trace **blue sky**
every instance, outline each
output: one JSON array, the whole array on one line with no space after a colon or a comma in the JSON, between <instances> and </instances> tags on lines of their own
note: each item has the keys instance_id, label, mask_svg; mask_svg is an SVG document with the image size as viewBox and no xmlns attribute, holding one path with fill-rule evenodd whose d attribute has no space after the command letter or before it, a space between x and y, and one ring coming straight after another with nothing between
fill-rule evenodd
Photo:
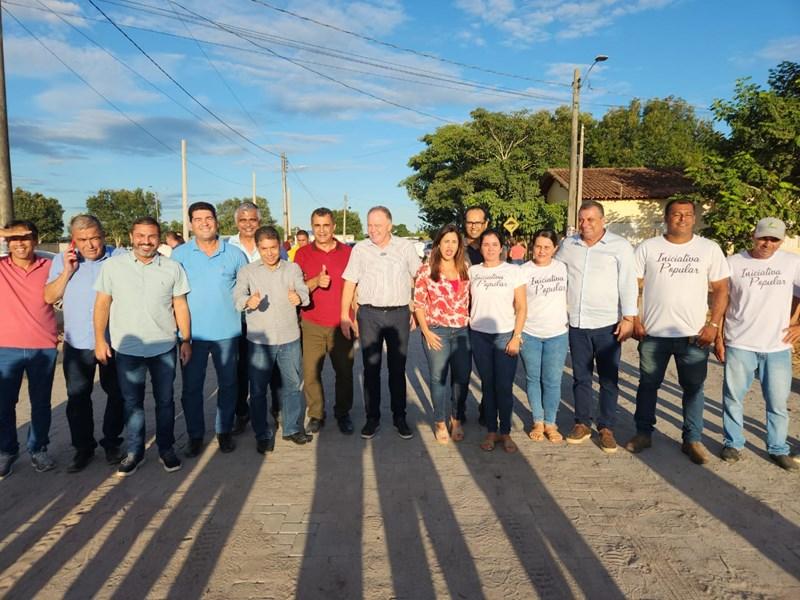
<instances>
[{"instance_id":1,"label":"blue sky","mask_svg":"<svg viewBox=\"0 0 800 600\"><path fill-rule=\"evenodd\" d=\"M633 98L680 96L698 107L701 117L713 99L730 97L735 79L747 76L764 83L768 69L782 60L800 60L800 4L794 0L576 0L568 3L555 0L363 0L356 2L318 0L97 0L93 1L169 74L233 130L222 125L164 75L87 0L6 0L2 4L51 50L121 111L116 110L59 62L6 13L3 17L13 185L59 198L68 218L84 209L86 197L103 188L152 188L161 198L166 218L180 217L180 139L189 140L189 202L251 195L251 172L256 171L258 194L267 196L274 216L279 217L281 187L277 154L288 153L293 224L306 226L311 209L321 205L339 208L348 193L351 207L362 215L375 203L391 207L397 223L418 226L418 209L397 183L409 174L407 159L422 148L418 138L446 122L463 122L476 106L492 110L549 109L569 101L572 68L585 68L598 53L611 57L593 70L581 106L599 117L612 105L626 104ZM274 9L286 10L356 34L361 38ZM512 94L472 86L510 89ZM445 59L435 60L400 48Z\"/></svg>"}]
</instances>

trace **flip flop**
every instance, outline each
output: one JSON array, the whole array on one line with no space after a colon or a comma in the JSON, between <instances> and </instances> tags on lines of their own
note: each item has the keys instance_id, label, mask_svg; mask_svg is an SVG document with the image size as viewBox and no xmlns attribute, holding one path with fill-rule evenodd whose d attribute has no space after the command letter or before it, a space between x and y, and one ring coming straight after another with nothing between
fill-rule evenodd
<instances>
[{"instance_id":1,"label":"flip flop","mask_svg":"<svg viewBox=\"0 0 800 600\"><path fill-rule=\"evenodd\" d=\"M553 425L546 425L544 429L544 434L548 440L552 443L559 443L563 442L563 437L557 429L556 425L552 424Z\"/></svg>"},{"instance_id":2,"label":"flip flop","mask_svg":"<svg viewBox=\"0 0 800 600\"><path fill-rule=\"evenodd\" d=\"M464 440L464 434L463 429L459 420L455 419L451 419L451 438L454 442L458 442Z\"/></svg>"},{"instance_id":3,"label":"flip flop","mask_svg":"<svg viewBox=\"0 0 800 600\"><path fill-rule=\"evenodd\" d=\"M509 434L504 434L506 435L502 435L500 440L503 446L504 451L509 454L517 453L518 448L515 442L511 438Z\"/></svg>"},{"instance_id":4,"label":"flip flop","mask_svg":"<svg viewBox=\"0 0 800 600\"><path fill-rule=\"evenodd\" d=\"M446 427L442 422L442 427L436 426L435 431L435 438L438 443L443 445L448 443L450 439L450 436Z\"/></svg>"},{"instance_id":5,"label":"flip flop","mask_svg":"<svg viewBox=\"0 0 800 600\"><path fill-rule=\"evenodd\" d=\"M490 452L494 450L496 445L498 441L496 435L497 434L489 433L480 445L480 448L485 451Z\"/></svg>"},{"instance_id":6,"label":"flip flop","mask_svg":"<svg viewBox=\"0 0 800 600\"><path fill-rule=\"evenodd\" d=\"M529 431L529 436L532 441L539 442L545 440L545 428L543 422L534 422L533 426L530 432Z\"/></svg>"}]
</instances>

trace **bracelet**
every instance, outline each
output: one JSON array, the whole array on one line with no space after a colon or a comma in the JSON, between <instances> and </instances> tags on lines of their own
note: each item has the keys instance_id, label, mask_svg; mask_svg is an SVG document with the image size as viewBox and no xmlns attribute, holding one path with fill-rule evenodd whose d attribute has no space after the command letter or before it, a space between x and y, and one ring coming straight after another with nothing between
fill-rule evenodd
<instances>
[{"instance_id":1,"label":"bracelet","mask_svg":"<svg viewBox=\"0 0 800 600\"><path fill-rule=\"evenodd\" d=\"M719 329L719 324L715 323L709 321L709 322L706 323L707 326L711 326L717 329Z\"/></svg>"}]
</instances>

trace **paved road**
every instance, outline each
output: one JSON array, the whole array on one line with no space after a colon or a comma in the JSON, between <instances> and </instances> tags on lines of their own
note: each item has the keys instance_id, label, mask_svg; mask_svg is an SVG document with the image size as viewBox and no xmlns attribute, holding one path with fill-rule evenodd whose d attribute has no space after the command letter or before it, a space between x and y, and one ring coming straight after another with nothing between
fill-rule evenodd
<instances>
[{"instance_id":1,"label":"paved road","mask_svg":"<svg viewBox=\"0 0 800 600\"><path fill-rule=\"evenodd\" d=\"M64 410L64 382L59 372L55 388L51 451L60 464L58 471L37 475L22 455L12 476L0 483L0 594L10 598L324 598L469 598L799 598L800 592L800 478L769 464L763 449L763 403L758 388L747 400L748 447L743 461L731 466L715 458L705 468L692 465L680 452L680 404L672 368L664 387L653 449L636 457L622 450L605 456L595 444L553 446L527 441L522 430L530 420L523 401L522 369L517 374L514 432L522 451L516 455L481 452L472 394L465 442L442 447L433 441L424 362L417 333L412 335L408 373L409 421L418 435L411 441L400 440L387 419L374 441L343 436L331 425L309 445L300 448L278 441L275 452L263 459L249 430L233 454L221 455L211 443L199 459L186 460L180 473L164 473L151 446L145 466L129 480L117 480L100 456L80 475L65 473L71 452ZM618 438L631 436L637 361L633 342L625 345ZM705 444L715 455L721 449L720 367L712 364L707 391ZM565 434L572 422L568 368L558 423ZM798 386L795 379L791 434L798 449ZM27 400L20 402L20 440L26 431ZM179 413L176 425L179 447L186 442L184 421ZM362 396L358 390L354 416L358 427L363 421ZM326 366L326 391L332 395L332 374ZM205 389L214 398L213 381Z\"/></svg>"}]
</instances>

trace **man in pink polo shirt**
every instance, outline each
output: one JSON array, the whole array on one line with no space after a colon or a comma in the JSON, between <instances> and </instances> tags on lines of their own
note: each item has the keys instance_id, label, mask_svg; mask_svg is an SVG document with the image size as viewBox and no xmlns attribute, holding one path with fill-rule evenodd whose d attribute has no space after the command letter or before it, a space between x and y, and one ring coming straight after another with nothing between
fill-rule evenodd
<instances>
[{"instance_id":1,"label":"man in pink polo shirt","mask_svg":"<svg viewBox=\"0 0 800 600\"><path fill-rule=\"evenodd\" d=\"M335 374L335 398L334 413L341 433L349 435L353 433L353 425L349 414L353 401L353 341L345 338L340 329L341 298L344 284L342 277L352 249L334 238L335 224L332 211L327 208L318 208L311 214L311 224L315 238L313 243L302 246L297 250L294 261L302 270L311 295L310 304L301 310L301 321L303 352L304 390L306 398L308 419L307 428L308 433L317 433L325 422L325 403L321 375L326 354L330 357Z\"/></svg>"},{"instance_id":2,"label":"man in pink polo shirt","mask_svg":"<svg viewBox=\"0 0 800 600\"><path fill-rule=\"evenodd\" d=\"M0 233L8 242L9 256L0 258L0 374L0 480L9 475L19 450L16 428L16 406L23 377L27 373L31 412L31 421L28 433L27 445L33 467L39 472L51 470L56 465L47 454L48 437L51 419L51 393L57 353L57 329L53 307L44 302L44 289L50 267L50 260L37 257L34 252L38 241L38 231L35 225L28 221L17 220L10 223Z\"/></svg>"}]
</instances>

